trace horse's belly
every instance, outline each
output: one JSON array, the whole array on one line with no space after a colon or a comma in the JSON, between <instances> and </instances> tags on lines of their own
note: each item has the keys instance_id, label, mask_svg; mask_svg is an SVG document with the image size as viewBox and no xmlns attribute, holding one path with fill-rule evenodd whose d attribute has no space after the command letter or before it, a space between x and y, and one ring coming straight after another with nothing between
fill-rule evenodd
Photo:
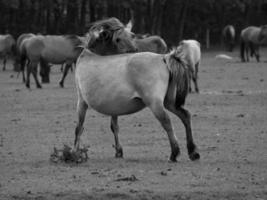
<instances>
[{"instance_id":1,"label":"horse's belly","mask_svg":"<svg viewBox=\"0 0 267 200\"><path fill-rule=\"evenodd\" d=\"M125 115L137 112L144 108L146 106L140 98L134 98L130 100L107 100L109 101L99 103L95 102L89 102L90 106L95 110L103 114L110 115L110 116L119 115Z\"/></svg>"}]
</instances>

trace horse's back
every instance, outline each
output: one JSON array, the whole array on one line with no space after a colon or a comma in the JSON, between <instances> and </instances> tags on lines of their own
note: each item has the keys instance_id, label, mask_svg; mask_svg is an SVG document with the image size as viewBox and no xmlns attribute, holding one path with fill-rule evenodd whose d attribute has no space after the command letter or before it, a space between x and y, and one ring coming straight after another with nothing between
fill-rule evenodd
<instances>
[{"instance_id":1,"label":"horse's back","mask_svg":"<svg viewBox=\"0 0 267 200\"><path fill-rule=\"evenodd\" d=\"M167 52L167 46L165 42L161 37L154 35L155 36L150 36L145 38L139 39L135 39L136 43L139 52L152 52L156 53L163 54Z\"/></svg>"},{"instance_id":2,"label":"horse's back","mask_svg":"<svg viewBox=\"0 0 267 200\"><path fill-rule=\"evenodd\" d=\"M250 26L242 30L240 36L243 41L248 42L258 43L258 36L261 30L261 28L259 27L254 26Z\"/></svg>"},{"instance_id":3,"label":"horse's back","mask_svg":"<svg viewBox=\"0 0 267 200\"><path fill-rule=\"evenodd\" d=\"M200 43L198 41L194 40L182 40L180 43L181 46L185 55L185 58L190 64L195 65L195 64L200 62L201 56Z\"/></svg>"}]
</instances>

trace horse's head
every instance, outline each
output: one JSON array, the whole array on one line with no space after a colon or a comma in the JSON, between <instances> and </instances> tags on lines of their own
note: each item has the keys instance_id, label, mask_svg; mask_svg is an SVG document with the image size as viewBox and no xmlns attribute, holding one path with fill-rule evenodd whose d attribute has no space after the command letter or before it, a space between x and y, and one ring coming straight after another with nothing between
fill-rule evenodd
<instances>
[{"instance_id":1,"label":"horse's head","mask_svg":"<svg viewBox=\"0 0 267 200\"><path fill-rule=\"evenodd\" d=\"M118 19L114 18L104 20L100 21L94 23L90 29L88 35L89 39L88 44L88 48L94 52L101 55L116 54L121 53L134 52L136 51L136 47L134 41L134 34L127 30L124 26Z\"/></svg>"},{"instance_id":2,"label":"horse's head","mask_svg":"<svg viewBox=\"0 0 267 200\"><path fill-rule=\"evenodd\" d=\"M262 27L261 25L261 30L259 34L258 39L261 43L267 43L267 25L263 25Z\"/></svg>"}]
</instances>

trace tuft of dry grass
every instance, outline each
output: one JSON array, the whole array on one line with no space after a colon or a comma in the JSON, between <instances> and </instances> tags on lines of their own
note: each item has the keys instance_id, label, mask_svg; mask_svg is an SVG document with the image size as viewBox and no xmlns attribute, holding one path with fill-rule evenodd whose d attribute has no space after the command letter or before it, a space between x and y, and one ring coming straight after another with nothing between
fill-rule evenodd
<instances>
[{"instance_id":1,"label":"tuft of dry grass","mask_svg":"<svg viewBox=\"0 0 267 200\"><path fill-rule=\"evenodd\" d=\"M51 153L50 157L50 161L56 163L60 162L71 163L82 163L87 161L88 159L88 153L87 155L88 149L90 147L85 147L81 148L76 151L72 150L73 149L69 146L64 144L64 145L63 149L56 149L58 148L54 147L54 152Z\"/></svg>"}]
</instances>

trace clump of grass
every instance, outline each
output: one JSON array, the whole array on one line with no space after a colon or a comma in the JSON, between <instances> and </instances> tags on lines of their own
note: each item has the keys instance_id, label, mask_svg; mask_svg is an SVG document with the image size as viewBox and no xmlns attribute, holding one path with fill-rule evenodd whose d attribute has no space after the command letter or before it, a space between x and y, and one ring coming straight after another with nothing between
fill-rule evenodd
<instances>
[{"instance_id":1,"label":"clump of grass","mask_svg":"<svg viewBox=\"0 0 267 200\"><path fill-rule=\"evenodd\" d=\"M76 151L73 151L71 147L67 145L64 144L64 145L63 149L56 149L58 148L54 147L54 152L51 153L50 157L50 161L56 163L60 162L71 163L82 163L87 161L88 159L88 153L87 155L88 149L90 147L85 147L81 148Z\"/></svg>"}]
</instances>

